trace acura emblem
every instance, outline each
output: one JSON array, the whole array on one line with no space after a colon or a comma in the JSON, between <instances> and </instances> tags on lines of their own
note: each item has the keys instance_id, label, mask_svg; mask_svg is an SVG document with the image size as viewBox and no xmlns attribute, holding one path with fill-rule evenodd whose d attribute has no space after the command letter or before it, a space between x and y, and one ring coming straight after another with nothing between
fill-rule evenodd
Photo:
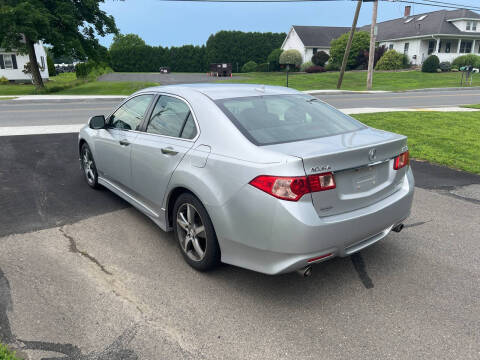
<instances>
[{"instance_id":1,"label":"acura emblem","mask_svg":"<svg viewBox=\"0 0 480 360\"><path fill-rule=\"evenodd\" d=\"M369 160L372 161L376 159L376 149L374 148L370 150L368 156L369 154Z\"/></svg>"}]
</instances>

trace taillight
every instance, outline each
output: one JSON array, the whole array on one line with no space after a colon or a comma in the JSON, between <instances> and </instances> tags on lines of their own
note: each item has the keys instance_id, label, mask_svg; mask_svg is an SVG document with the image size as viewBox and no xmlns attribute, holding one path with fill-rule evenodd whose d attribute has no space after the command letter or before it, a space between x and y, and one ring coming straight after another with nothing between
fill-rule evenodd
<instances>
[{"instance_id":1,"label":"taillight","mask_svg":"<svg viewBox=\"0 0 480 360\"><path fill-rule=\"evenodd\" d=\"M394 160L394 169L397 170L398 170L404 167L409 164L409 151L407 151L397 156Z\"/></svg>"},{"instance_id":2,"label":"taillight","mask_svg":"<svg viewBox=\"0 0 480 360\"><path fill-rule=\"evenodd\" d=\"M333 174L331 173L323 173L325 174L311 175L307 177L285 177L262 175L257 177L250 182L251 185L271 195L280 199L292 201L297 201L304 195L308 193L322 191L332 189L336 187Z\"/></svg>"}]
</instances>

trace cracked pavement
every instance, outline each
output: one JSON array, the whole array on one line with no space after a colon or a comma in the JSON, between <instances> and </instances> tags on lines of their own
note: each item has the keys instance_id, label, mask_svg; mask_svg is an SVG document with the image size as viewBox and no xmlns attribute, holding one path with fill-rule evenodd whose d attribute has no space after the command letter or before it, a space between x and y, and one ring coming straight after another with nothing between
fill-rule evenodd
<instances>
[{"instance_id":1,"label":"cracked pavement","mask_svg":"<svg viewBox=\"0 0 480 360\"><path fill-rule=\"evenodd\" d=\"M186 265L172 235L162 232L147 218L107 191L92 191L81 179L75 152L75 134L30 136L1 139L0 198L0 341L10 344L32 360L238 359L342 359L354 356L358 359L386 358L391 359L478 359L480 355L480 220L480 204L477 200L480 177L421 163L413 163L417 184L413 210L404 230L349 258L335 259L316 265L311 278L305 279L293 274L272 277L225 265L210 273L197 273Z\"/></svg>"}]
</instances>

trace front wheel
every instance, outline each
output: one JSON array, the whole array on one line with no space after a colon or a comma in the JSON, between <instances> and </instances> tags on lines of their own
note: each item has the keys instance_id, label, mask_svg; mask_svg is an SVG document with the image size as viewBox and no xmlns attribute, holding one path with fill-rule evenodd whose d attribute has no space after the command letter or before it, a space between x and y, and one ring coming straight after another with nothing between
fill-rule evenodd
<instances>
[{"instance_id":1,"label":"front wheel","mask_svg":"<svg viewBox=\"0 0 480 360\"><path fill-rule=\"evenodd\" d=\"M206 210L200 201L190 193L186 193L179 196L174 205L174 232L183 256L188 264L199 271L207 271L217 266L220 261L220 250L212 222Z\"/></svg>"},{"instance_id":2,"label":"front wheel","mask_svg":"<svg viewBox=\"0 0 480 360\"><path fill-rule=\"evenodd\" d=\"M90 149L87 143L84 143L81 148L81 165L87 184L91 187L96 189L100 187L98 183L98 175L94 159Z\"/></svg>"}]
</instances>

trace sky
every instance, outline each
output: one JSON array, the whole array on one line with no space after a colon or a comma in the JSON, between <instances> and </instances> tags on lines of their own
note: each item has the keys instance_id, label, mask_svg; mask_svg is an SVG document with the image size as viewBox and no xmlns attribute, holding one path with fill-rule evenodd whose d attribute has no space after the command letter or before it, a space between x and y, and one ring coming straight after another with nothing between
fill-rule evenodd
<instances>
[{"instance_id":1,"label":"sky","mask_svg":"<svg viewBox=\"0 0 480 360\"><path fill-rule=\"evenodd\" d=\"M356 1L338 1L283 3L221 3L181 1L177 2L154 0L126 0L122 1L106 0L102 7L107 13L114 16L116 23L122 34L133 33L138 34L147 44L155 46L179 46L187 44L200 45L205 44L210 35L221 30L233 30L267 32L288 32L292 25L345 26L351 26L356 5ZM378 21L383 21L403 16L406 3L395 3L380 1L378 13ZM371 24L372 3L363 3L359 19L359 26ZM442 9L437 7L417 5L413 4L412 9L412 14L418 14ZM442 0L453 3L478 6L479 0ZM113 36L108 36L99 40L103 45L108 47L111 43Z\"/></svg>"}]
</instances>

